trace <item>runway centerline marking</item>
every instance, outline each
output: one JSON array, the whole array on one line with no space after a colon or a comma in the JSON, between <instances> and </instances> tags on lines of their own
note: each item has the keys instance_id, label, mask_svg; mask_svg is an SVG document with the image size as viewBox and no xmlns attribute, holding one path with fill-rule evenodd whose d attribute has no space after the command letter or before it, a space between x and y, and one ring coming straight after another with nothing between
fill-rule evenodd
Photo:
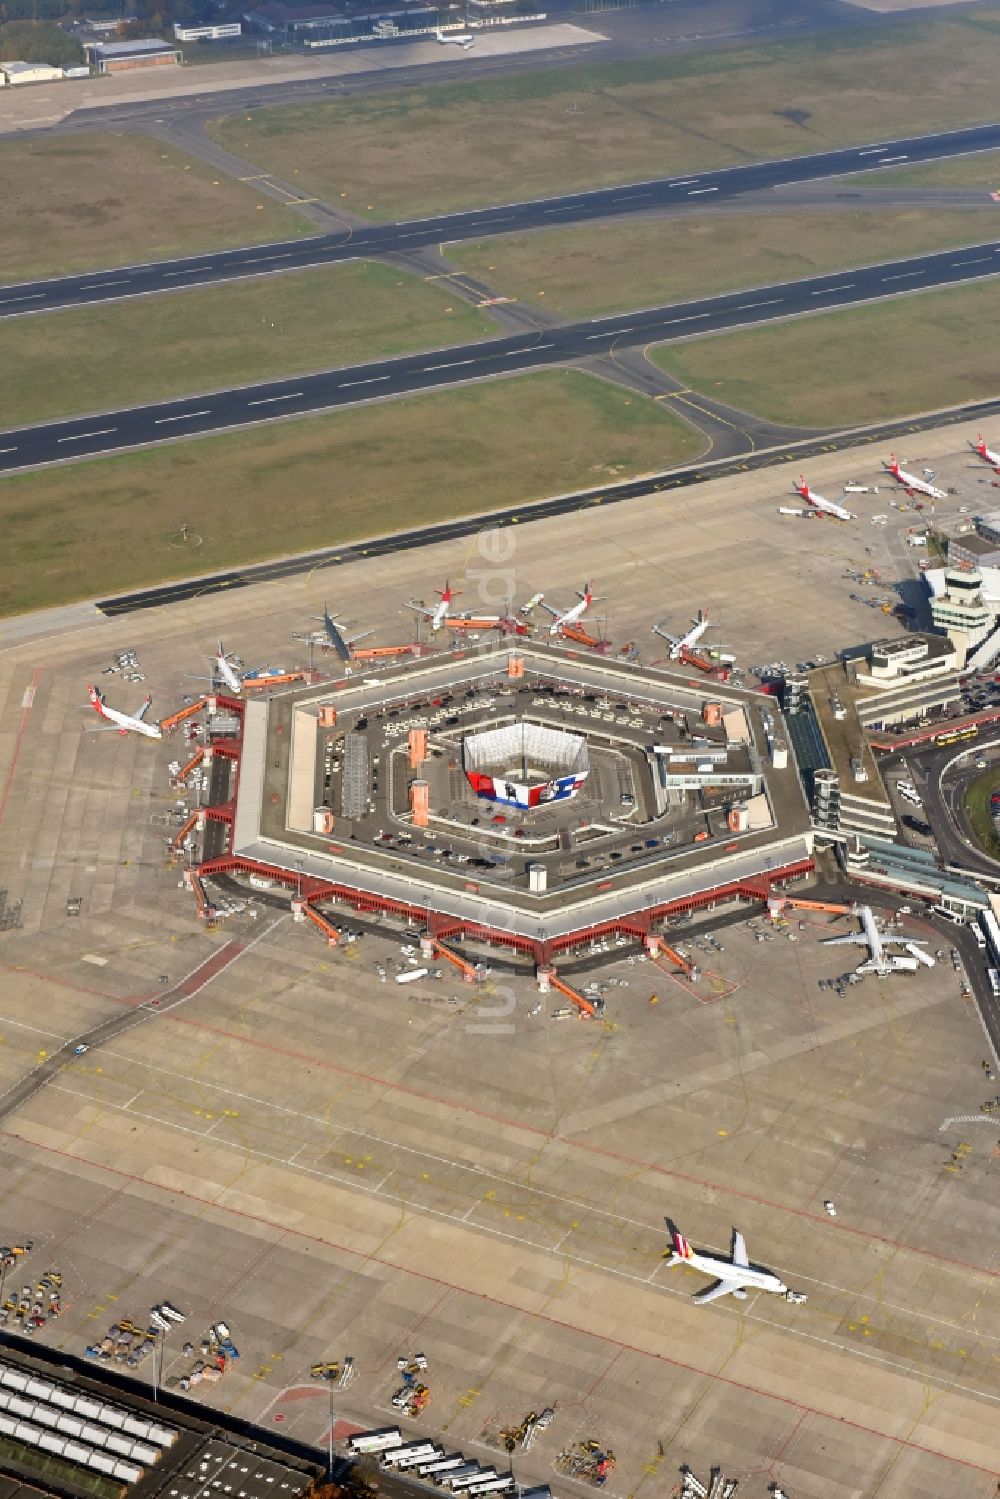
<instances>
[{"instance_id":1,"label":"runway centerline marking","mask_svg":"<svg viewBox=\"0 0 1000 1499\"><path fill-rule=\"evenodd\" d=\"M387 381L391 378L388 374L376 377L372 377L360 380L348 382L343 382L336 388L340 389L349 388Z\"/></svg>"},{"instance_id":2,"label":"runway centerline marking","mask_svg":"<svg viewBox=\"0 0 1000 1499\"><path fill-rule=\"evenodd\" d=\"M103 435L107 435L116 432L118 428L111 428L107 429L100 429L96 431L63 437L56 440L60 443L67 443L85 440Z\"/></svg>"},{"instance_id":3,"label":"runway centerline marking","mask_svg":"<svg viewBox=\"0 0 1000 1499\"><path fill-rule=\"evenodd\" d=\"M653 328L657 326L664 327L696 320L705 319L711 315L707 312L703 312L698 314L686 316L681 318L664 320L661 324L652 324Z\"/></svg>"},{"instance_id":4,"label":"runway centerline marking","mask_svg":"<svg viewBox=\"0 0 1000 1499\"><path fill-rule=\"evenodd\" d=\"M844 283L836 286L814 290L809 294L812 296L829 295L841 291L853 288L854 283ZM886 280L891 278L882 278Z\"/></svg>"},{"instance_id":5,"label":"runway centerline marking","mask_svg":"<svg viewBox=\"0 0 1000 1499\"><path fill-rule=\"evenodd\" d=\"M193 412L189 412L155 420L154 425L164 424L187 420L202 416L211 414L210 408Z\"/></svg>"},{"instance_id":6,"label":"runway centerline marking","mask_svg":"<svg viewBox=\"0 0 1000 1499\"><path fill-rule=\"evenodd\" d=\"M248 406L258 406L293 399L304 395L303 390L264 398L260 398L247 402Z\"/></svg>"}]
</instances>

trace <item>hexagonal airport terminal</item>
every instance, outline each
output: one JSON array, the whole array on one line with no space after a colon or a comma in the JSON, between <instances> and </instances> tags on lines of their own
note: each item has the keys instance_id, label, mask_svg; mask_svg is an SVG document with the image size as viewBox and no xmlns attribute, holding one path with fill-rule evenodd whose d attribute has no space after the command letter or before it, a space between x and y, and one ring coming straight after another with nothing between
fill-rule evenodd
<instances>
[{"instance_id":1,"label":"hexagonal airport terminal","mask_svg":"<svg viewBox=\"0 0 1000 1499\"><path fill-rule=\"evenodd\" d=\"M241 731L214 772L199 874L242 873L279 881L314 918L325 904L403 915L434 935L461 935L518 949L540 964L603 931L643 938L676 913L737 896L764 900L774 884L812 871L808 809L770 698L741 688L690 679L686 669L640 667L548 643L511 647L501 642L395 663L376 676L349 675L336 682L278 691L268 699L240 703Z\"/></svg>"}]
</instances>

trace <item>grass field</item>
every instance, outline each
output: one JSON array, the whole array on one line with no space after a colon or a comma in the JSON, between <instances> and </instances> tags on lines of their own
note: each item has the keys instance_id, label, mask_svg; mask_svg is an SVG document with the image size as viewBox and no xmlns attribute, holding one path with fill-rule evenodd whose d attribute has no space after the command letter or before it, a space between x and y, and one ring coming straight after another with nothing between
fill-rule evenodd
<instances>
[{"instance_id":1,"label":"grass field","mask_svg":"<svg viewBox=\"0 0 1000 1499\"><path fill-rule=\"evenodd\" d=\"M1000 395L1000 368L996 355L996 282L990 281L972 286L910 296L861 308L801 318L784 324L662 347L652 353L656 363L702 393L781 423L811 427L859 424L946 407L966 400Z\"/></svg>"},{"instance_id":2,"label":"grass field","mask_svg":"<svg viewBox=\"0 0 1000 1499\"><path fill-rule=\"evenodd\" d=\"M859 189L883 188L889 186L940 187L982 187L985 194L1000 187L1000 151L985 151L962 157L915 167L895 167L883 171L867 173L841 180L844 185ZM993 205L994 213L998 212L997 206Z\"/></svg>"},{"instance_id":3,"label":"grass field","mask_svg":"<svg viewBox=\"0 0 1000 1499\"><path fill-rule=\"evenodd\" d=\"M1000 230L1000 219L990 207L966 212L941 212L924 208L863 211L843 209L770 213L707 214L687 219L631 220L551 230L447 247L448 260L486 281L498 291L568 317L585 316L804 277L825 271L984 240Z\"/></svg>"},{"instance_id":4,"label":"grass field","mask_svg":"<svg viewBox=\"0 0 1000 1499\"><path fill-rule=\"evenodd\" d=\"M0 529L6 540L0 560L0 613L10 614L93 596L95 548L101 556L101 588L106 593L370 536L613 481L686 461L703 449L702 441L661 406L589 376L569 371L532 375L213 438L0 480ZM203 539L197 548L180 548L177 535L185 523Z\"/></svg>"},{"instance_id":5,"label":"grass field","mask_svg":"<svg viewBox=\"0 0 1000 1499\"><path fill-rule=\"evenodd\" d=\"M983 852L994 858L1000 857L1000 844L990 812L990 797L998 783L997 772L993 769L982 774L969 784L965 791L964 809L976 840Z\"/></svg>"},{"instance_id":6,"label":"grass field","mask_svg":"<svg viewBox=\"0 0 1000 1499\"><path fill-rule=\"evenodd\" d=\"M4 427L234 385L485 337L497 331L491 319L448 294L445 282L426 283L395 269L371 263L354 263L257 280L251 280L0 323L0 410Z\"/></svg>"},{"instance_id":7,"label":"grass field","mask_svg":"<svg viewBox=\"0 0 1000 1499\"><path fill-rule=\"evenodd\" d=\"M336 102L261 109L217 120L210 128L219 141L271 171L293 172L316 194L362 215L389 218L517 199L758 159L815 152L830 146L955 126L996 116L996 77L1000 69L1000 7L994 4L971 13L883 26L855 25L797 41L652 58L645 61L528 72L511 78L404 91Z\"/></svg>"},{"instance_id":8,"label":"grass field","mask_svg":"<svg viewBox=\"0 0 1000 1499\"><path fill-rule=\"evenodd\" d=\"M4 140L0 145L0 181L3 185L3 229L0 235L0 283L120 264L315 233L316 229L298 215L171 147L144 137L90 132L28 140Z\"/></svg>"}]
</instances>

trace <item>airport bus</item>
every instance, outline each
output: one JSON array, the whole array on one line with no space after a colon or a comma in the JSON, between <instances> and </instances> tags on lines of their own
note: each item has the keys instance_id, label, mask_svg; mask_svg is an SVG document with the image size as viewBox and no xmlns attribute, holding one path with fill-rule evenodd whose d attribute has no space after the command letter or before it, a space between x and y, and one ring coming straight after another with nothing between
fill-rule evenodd
<instances>
[{"instance_id":1,"label":"airport bus","mask_svg":"<svg viewBox=\"0 0 1000 1499\"><path fill-rule=\"evenodd\" d=\"M992 966L1000 965L1000 924L992 910L984 910L979 913L979 924L986 938L989 951L990 961Z\"/></svg>"},{"instance_id":2,"label":"airport bus","mask_svg":"<svg viewBox=\"0 0 1000 1499\"><path fill-rule=\"evenodd\" d=\"M971 724L962 728L949 731L935 736L934 742L937 747L942 747L977 737L979 730L978 724Z\"/></svg>"}]
</instances>

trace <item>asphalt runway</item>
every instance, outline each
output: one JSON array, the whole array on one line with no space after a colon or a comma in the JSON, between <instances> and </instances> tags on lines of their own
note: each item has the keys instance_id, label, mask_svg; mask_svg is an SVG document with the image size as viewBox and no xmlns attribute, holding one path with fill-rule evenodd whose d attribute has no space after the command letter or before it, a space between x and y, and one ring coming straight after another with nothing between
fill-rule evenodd
<instances>
[{"instance_id":1,"label":"asphalt runway","mask_svg":"<svg viewBox=\"0 0 1000 1499\"><path fill-rule=\"evenodd\" d=\"M1000 273L1000 240L984 244L644 310L401 357L15 429L0 433L0 473L9 473L312 413L560 365L653 343L668 343L698 334L728 331L829 309L849 307L918 290L964 284Z\"/></svg>"},{"instance_id":2,"label":"asphalt runway","mask_svg":"<svg viewBox=\"0 0 1000 1499\"><path fill-rule=\"evenodd\" d=\"M429 246L649 212L705 206L771 188L814 182L906 164L914 165L1000 148L1000 122L953 131L644 182L397 223L365 225L346 232L280 242L8 286L0 289L0 318L18 316L337 263L362 258L412 252Z\"/></svg>"}]
</instances>

